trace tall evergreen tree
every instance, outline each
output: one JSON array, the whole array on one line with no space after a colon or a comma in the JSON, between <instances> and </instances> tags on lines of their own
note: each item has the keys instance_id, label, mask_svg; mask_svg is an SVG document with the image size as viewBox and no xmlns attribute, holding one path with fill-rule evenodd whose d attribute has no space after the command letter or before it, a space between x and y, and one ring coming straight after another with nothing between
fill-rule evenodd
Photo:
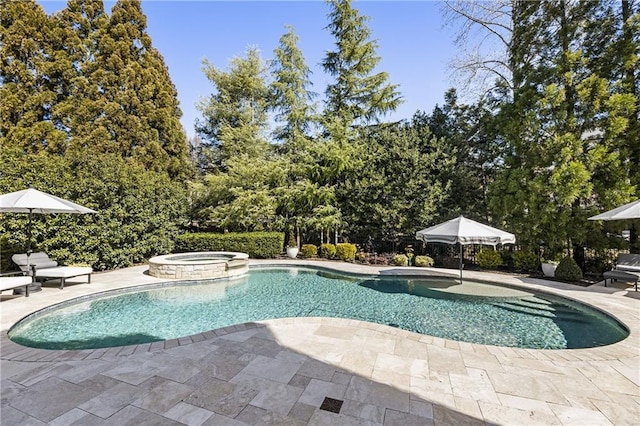
<instances>
[{"instance_id":1,"label":"tall evergreen tree","mask_svg":"<svg viewBox=\"0 0 640 426\"><path fill-rule=\"evenodd\" d=\"M98 41L98 52L96 68L92 74L104 99L97 100L102 113L93 120L93 125L102 128L102 138L94 142L92 148L100 152L117 152L124 156L133 158L149 170L166 171L172 176L189 174L188 147L185 134L179 122L181 114L178 103L176 90L169 77L169 73L160 53L152 45L152 41L146 31L146 18L137 0L119 0L112 9L107 31Z\"/></svg>"},{"instance_id":2,"label":"tall evergreen tree","mask_svg":"<svg viewBox=\"0 0 640 426\"><path fill-rule=\"evenodd\" d=\"M626 163L631 181L636 187L640 188L640 170L634 166L640 163L640 27L640 2L632 0L603 0L595 3L591 1L583 0L579 4L585 11L586 31L590 35L584 39L584 50L587 61L587 66L591 71L607 81L607 89L610 93L631 95L635 100L628 115L629 123L624 133L619 136L617 143L622 153L628 159Z\"/></svg>"},{"instance_id":3,"label":"tall evergreen tree","mask_svg":"<svg viewBox=\"0 0 640 426\"><path fill-rule=\"evenodd\" d=\"M231 60L229 73L224 71L205 60L203 69L207 77L214 85L215 91L209 98L201 102L198 107L204 118L198 122L196 128L206 144L218 155L211 156L218 160L213 168L224 169L228 160L235 157L260 158L264 156L269 146L266 138L268 119L269 100L266 79L266 66L256 47L249 47L246 52L246 57L236 57Z\"/></svg>"},{"instance_id":4,"label":"tall evergreen tree","mask_svg":"<svg viewBox=\"0 0 640 426\"><path fill-rule=\"evenodd\" d=\"M328 29L335 40L335 50L327 52L322 62L323 69L335 80L327 86L325 93L325 107L322 122L328 141L318 146L316 153L316 181L322 185L335 191L337 207L331 216L337 218L344 214L339 209L345 205L350 196L345 184L351 172L360 169L364 166L366 148L359 146L358 137L356 129L380 121L383 116L395 110L402 100L397 86L389 83L389 75L385 72L375 72L375 68L379 63L381 58L377 55L377 41L371 38L371 32L367 25L368 18L352 7L352 0L327 0L330 7Z\"/></svg>"},{"instance_id":5,"label":"tall evergreen tree","mask_svg":"<svg viewBox=\"0 0 640 426\"><path fill-rule=\"evenodd\" d=\"M99 43L108 30L109 16L105 13L102 0L69 0L66 8L52 17L56 30L54 49L58 58L63 63L67 60L72 63L63 79L65 97L60 100L55 108L55 113L65 125L69 138L68 154L80 156L82 151L95 148L97 142L111 139L106 129L96 124L96 120L103 114L102 108L105 104L106 100L95 74L98 65Z\"/></svg>"},{"instance_id":6,"label":"tall evergreen tree","mask_svg":"<svg viewBox=\"0 0 640 426\"><path fill-rule=\"evenodd\" d=\"M520 15L524 22L538 21L548 23L545 27L537 27L535 38L536 47L535 69L525 69L522 75L523 83L515 92L513 102L503 105L503 134L508 142L505 159L505 170L499 175L494 188L493 207L510 222L514 231L519 234L522 243L535 249L543 241L554 252L573 247L576 256L580 262L582 249L587 242L589 224L586 219L590 213L587 207L611 198L624 200L633 190L625 176L621 153L614 142L629 125L629 106L633 105L633 99L629 95L612 93L608 88L608 81L588 68L588 59L580 46L592 35L585 31L591 5L565 0L561 1L538 2L526 12L531 15Z\"/></svg>"},{"instance_id":7,"label":"tall evergreen tree","mask_svg":"<svg viewBox=\"0 0 640 426\"><path fill-rule=\"evenodd\" d=\"M335 50L327 52L322 62L323 69L336 80L327 86L325 113L328 122L335 123L330 126L334 131L330 136L340 139L346 137L350 126L376 122L384 115L395 110L401 102L398 86L388 83L389 75L385 72L373 73L381 58L375 53L378 46L376 41L371 39L371 32L366 23L369 18L360 14L358 10L352 7L352 0L328 0L331 10L328 16L330 21L327 28L335 39Z\"/></svg>"},{"instance_id":8,"label":"tall evergreen tree","mask_svg":"<svg viewBox=\"0 0 640 426\"><path fill-rule=\"evenodd\" d=\"M274 51L275 58L271 62L273 80L270 86L272 107L276 112L276 119L279 124L274 133L275 140L284 144L285 152L293 152L305 149L308 139L308 133L312 128L316 119L315 114L315 106L312 101L317 95L309 89L312 85L310 78L311 72L306 63L303 53L297 45L298 38L292 26L287 26L287 32L280 39L279 45Z\"/></svg>"},{"instance_id":9,"label":"tall evergreen tree","mask_svg":"<svg viewBox=\"0 0 640 426\"><path fill-rule=\"evenodd\" d=\"M56 57L52 53L53 24L42 8L32 0L18 2L10 1L0 1L0 100L0 139L3 149L10 147L18 148L21 152L35 152L46 150L55 153L64 153L67 141L67 134L54 117L53 109L58 99L58 79L51 79L50 75L58 65L62 68L68 64L55 64Z\"/></svg>"},{"instance_id":10,"label":"tall evergreen tree","mask_svg":"<svg viewBox=\"0 0 640 426\"><path fill-rule=\"evenodd\" d=\"M271 100L278 124L274 133L276 142L280 142L285 161L286 184L277 191L278 202L277 213L290 226L296 227L299 237L302 231L313 227L315 209L319 206L327 203L327 188L321 187L310 179L310 171L314 162L314 140L310 134L316 126L318 119L315 113L315 105L312 100L318 95L310 90L312 84L310 80L311 72L306 63L302 51L297 47L298 37L291 26L280 39L280 43L274 52L275 57L271 63L271 67L273 80L271 84Z\"/></svg>"},{"instance_id":11,"label":"tall evergreen tree","mask_svg":"<svg viewBox=\"0 0 640 426\"><path fill-rule=\"evenodd\" d=\"M197 123L197 129L203 140L203 157L214 162L203 166L207 172L203 194L197 202L199 209L196 215L200 223L209 229L231 231L247 231L271 229L277 221L276 212L277 204L273 189L284 184L284 167L270 156L270 146L266 138L268 133L268 114L270 106L269 89L266 80L267 68L256 47L248 47L245 57L236 57L231 60L227 73L205 60L203 69L208 79L214 84L215 92L207 99L202 101L199 106L204 118Z\"/></svg>"}]
</instances>

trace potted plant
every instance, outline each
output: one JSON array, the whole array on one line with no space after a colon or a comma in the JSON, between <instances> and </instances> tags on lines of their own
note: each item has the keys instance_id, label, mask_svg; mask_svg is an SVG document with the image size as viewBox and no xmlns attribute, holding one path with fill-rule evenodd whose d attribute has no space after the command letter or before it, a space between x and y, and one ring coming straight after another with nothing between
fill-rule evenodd
<instances>
[{"instance_id":1,"label":"potted plant","mask_svg":"<svg viewBox=\"0 0 640 426\"><path fill-rule=\"evenodd\" d=\"M286 250L287 256L291 258L296 258L298 254L298 248L296 240L293 234L293 232L289 233L289 237Z\"/></svg>"}]
</instances>

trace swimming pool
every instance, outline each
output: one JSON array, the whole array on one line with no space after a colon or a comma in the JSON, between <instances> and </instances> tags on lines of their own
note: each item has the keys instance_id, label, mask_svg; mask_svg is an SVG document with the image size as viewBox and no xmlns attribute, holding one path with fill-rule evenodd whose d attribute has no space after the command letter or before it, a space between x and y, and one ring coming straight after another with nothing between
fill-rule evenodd
<instances>
[{"instance_id":1,"label":"swimming pool","mask_svg":"<svg viewBox=\"0 0 640 426\"><path fill-rule=\"evenodd\" d=\"M86 349L136 344L182 337L234 324L285 317L331 317L350 318L393 326L419 333L467 342L513 347L562 349L600 346L614 343L627 337L628 332L619 322L597 310L567 299L529 291L480 283L466 283L476 294L466 294L455 291L460 288L454 279L411 279L347 276L309 268L265 268L252 271L241 279L182 283L117 291L56 305L30 315L12 327L8 335L13 341L27 346L50 349Z\"/></svg>"}]
</instances>

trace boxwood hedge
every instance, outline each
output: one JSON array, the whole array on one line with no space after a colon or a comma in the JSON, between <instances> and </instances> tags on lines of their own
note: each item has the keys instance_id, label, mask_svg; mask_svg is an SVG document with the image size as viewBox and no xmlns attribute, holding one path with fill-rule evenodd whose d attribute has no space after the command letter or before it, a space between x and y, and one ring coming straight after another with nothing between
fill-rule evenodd
<instances>
[{"instance_id":1,"label":"boxwood hedge","mask_svg":"<svg viewBox=\"0 0 640 426\"><path fill-rule=\"evenodd\" d=\"M176 241L176 252L222 251L228 251L248 253L251 258L274 258L283 252L284 234L279 232L251 232L249 233L188 233L180 235Z\"/></svg>"}]
</instances>

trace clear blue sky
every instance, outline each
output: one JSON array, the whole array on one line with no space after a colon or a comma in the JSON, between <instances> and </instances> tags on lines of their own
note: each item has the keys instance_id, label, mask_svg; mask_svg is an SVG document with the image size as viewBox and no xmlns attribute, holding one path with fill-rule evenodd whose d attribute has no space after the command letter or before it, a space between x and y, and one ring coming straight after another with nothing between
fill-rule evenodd
<instances>
[{"instance_id":1,"label":"clear blue sky","mask_svg":"<svg viewBox=\"0 0 640 426\"><path fill-rule=\"evenodd\" d=\"M177 90L183 116L181 121L189 137L194 135L194 120L201 115L195 105L200 98L211 93L214 88L201 71L204 57L218 68L226 70L230 59L235 56L243 56L247 46L254 45L261 49L263 60L271 59L280 37L286 32L285 25L292 25L299 38L299 47L303 52L308 65L312 70L313 91L322 93L331 80L322 70L320 64L326 52L334 49L333 39L327 30L329 6L322 1L174 1L142 0L142 7L147 19L148 32L155 46L163 56ZM370 19L368 25L379 46L377 53L382 59L377 70L389 72L391 83L398 85L405 101L396 112L389 116L390 121L409 118L418 110L430 112L436 104L442 104L445 91L452 86L447 65L454 53L451 31L444 28L440 1L354 1L353 6ZM49 15L66 7L66 1L39 0ZM114 1L105 1L105 9L109 14Z\"/></svg>"}]
</instances>

